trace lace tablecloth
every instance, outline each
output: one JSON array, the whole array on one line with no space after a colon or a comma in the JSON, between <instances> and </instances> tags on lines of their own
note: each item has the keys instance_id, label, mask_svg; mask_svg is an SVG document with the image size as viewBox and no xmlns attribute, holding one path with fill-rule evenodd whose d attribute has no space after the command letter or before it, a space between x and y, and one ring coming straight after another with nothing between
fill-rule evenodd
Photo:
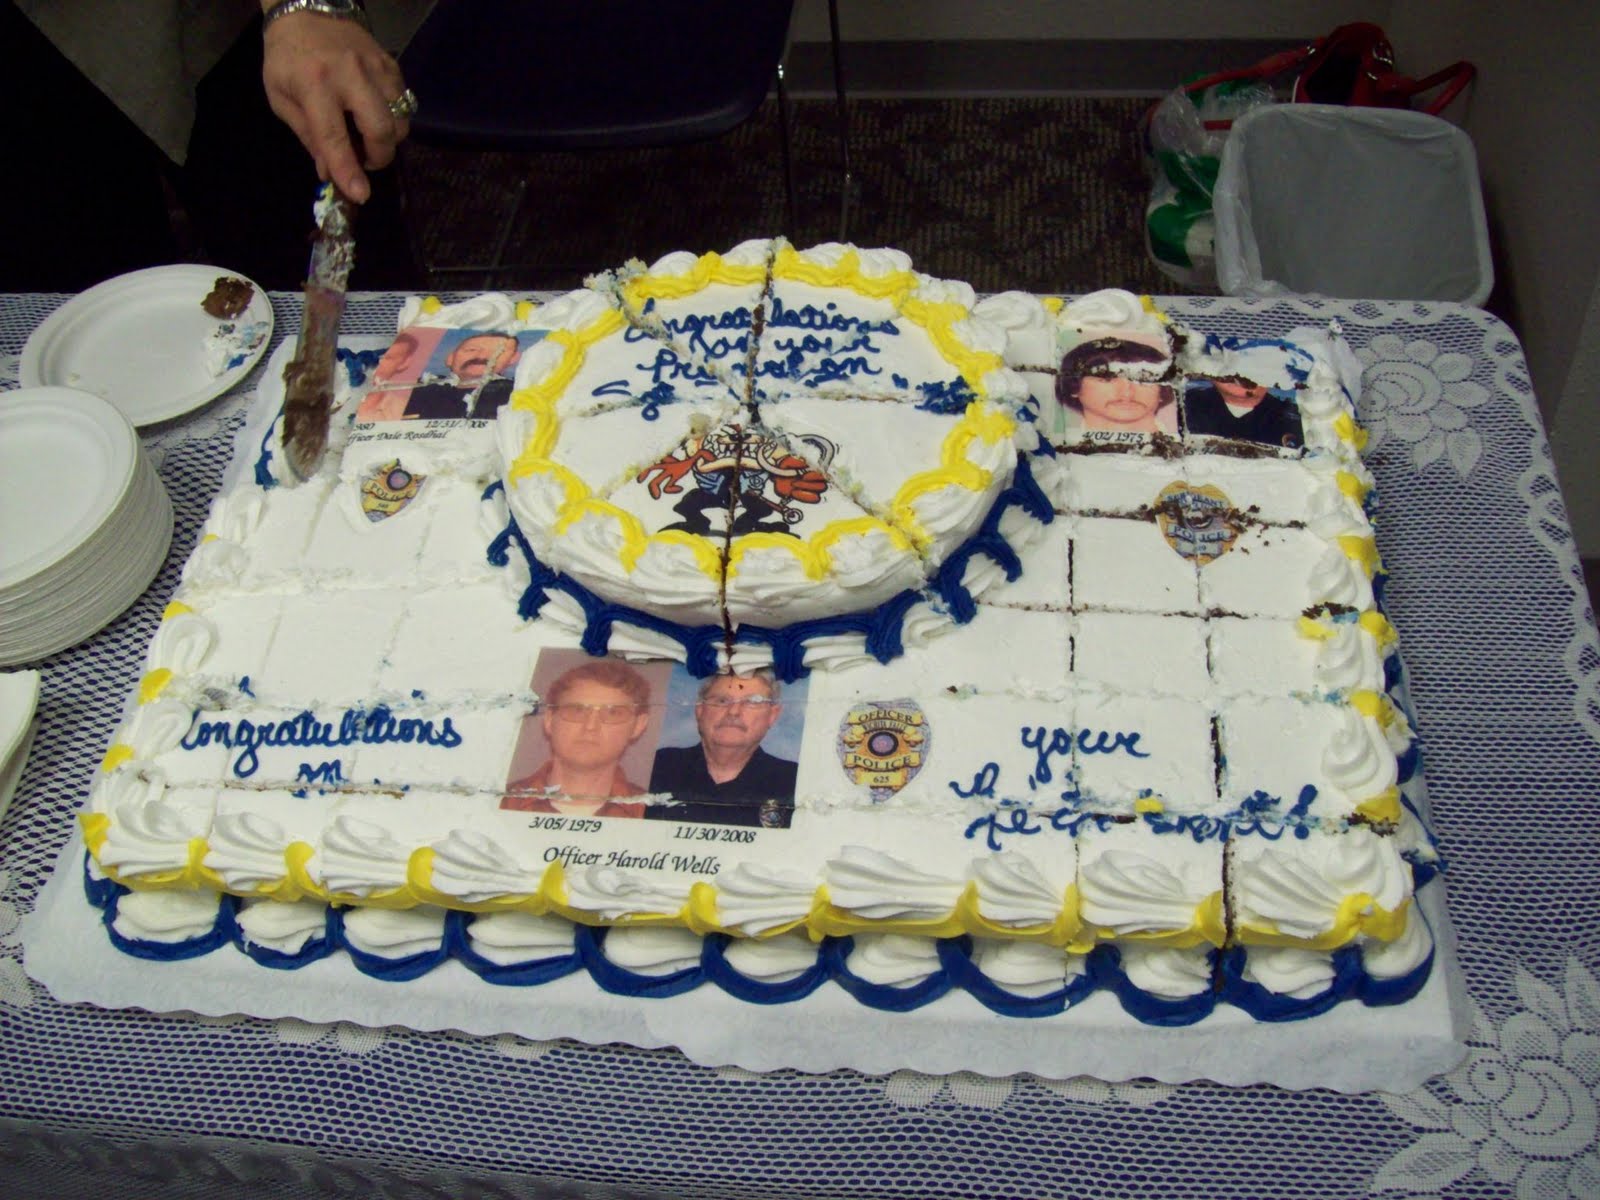
<instances>
[{"instance_id":1,"label":"lace tablecloth","mask_svg":"<svg viewBox=\"0 0 1600 1200\"><path fill-rule=\"evenodd\" d=\"M1214 333L1276 332L1337 318L1367 368L1361 410L1381 497L1379 546L1392 574L1385 601L1402 637L1474 1020L1467 1061L1407 1096L969 1076L755 1073L695 1066L675 1052L239 1019L202 1019L61 1006L24 974L17 930L55 861L220 477L255 382L145 437L178 513L171 558L137 605L89 642L45 661L38 737L0 841L0 1193L55 1196L452 1197L693 1195L697 1197L1045 1195L1183 1197L1517 1196L1521 1199L1600 1196L1600 672L1600 646L1519 341L1493 316L1454 305L1334 301L1261 303L1187 298L1164 303L1183 322ZM65 296L0 296L0 390L17 386L17 358L28 334ZM400 296L354 296L345 329L374 335L391 331ZM280 337L298 325L298 298L274 295Z\"/></svg>"}]
</instances>

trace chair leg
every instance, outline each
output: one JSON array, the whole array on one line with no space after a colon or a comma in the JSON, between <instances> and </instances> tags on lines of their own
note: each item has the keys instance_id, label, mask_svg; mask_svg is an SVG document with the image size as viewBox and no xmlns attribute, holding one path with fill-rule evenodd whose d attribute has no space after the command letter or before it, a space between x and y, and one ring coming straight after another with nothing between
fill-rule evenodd
<instances>
[{"instance_id":1,"label":"chair leg","mask_svg":"<svg viewBox=\"0 0 1600 1200\"><path fill-rule=\"evenodd\" d=\"M782 160L784 172L787 228L785 232L790 236L798 236L796 191L793 171L791 133L791 116L785 76L785 64L781 60L776 67L776 88L779 106Z\"/></svg>"},{"instance_id":2,"label":"chair leg","mask_svg":"<svg viewBox=\"0 0 1600 1200\"><path fill-rule=\"evenodd\" d=\"M848 228L853 187L853 173L850 149L844 79L842 68L837 0L828 0L832 60L836 97L836 115L842 177L839 230L838 239L841 243L847 241Z\"/></svg>"},{"instance_id":3,"label":"chair leg","mask_svg":"<svg viewBox=\"0 0 1600 1200\"><path fill-rule=\"evenodd\" d=\"M492 254L491 262L485 277L484 288L494 290L500 276L505 269L504 259L505 251L515 230L524 205L528 189L526 175L518 177L511 211L503 225Z\"/></svg>"}]
</instances>

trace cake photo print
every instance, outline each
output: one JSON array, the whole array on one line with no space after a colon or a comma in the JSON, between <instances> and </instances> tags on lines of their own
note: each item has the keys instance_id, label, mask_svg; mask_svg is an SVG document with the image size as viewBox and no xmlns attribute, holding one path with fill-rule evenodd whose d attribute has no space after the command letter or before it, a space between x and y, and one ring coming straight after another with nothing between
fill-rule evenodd
<instances>
[{"instance_id":1,"label":"cake photo print","mask_svg":"<svg viewBox=\"0 0 1600 1200\"><path fill-rule=\"evenodd\" d=\"M51 901L102 927L94 968L131 999L181 990L190 1008L677 1046L699 1061L771 1067L1016 1071L1376 1088L1445 1070L1461 1054L1459 986L1398 639L1384 612L1375 497L1337 329L1239 339L1179 327L1151 300L1112 290L1072 300L973 289L918 273L899 251L769 240L621 266L560 297L408 301L392 338L351 359L321 469L301 483L282 467L281 385L264 382L227 486L216 498L80 816L82 847ZM825 1048L803 1034L809 1015L842 1032ZM736 1034L750 1022L787 1032L756 1047ZM263 967L288 971L267 998L249 982Z\"/></svg>"}]
</instances>

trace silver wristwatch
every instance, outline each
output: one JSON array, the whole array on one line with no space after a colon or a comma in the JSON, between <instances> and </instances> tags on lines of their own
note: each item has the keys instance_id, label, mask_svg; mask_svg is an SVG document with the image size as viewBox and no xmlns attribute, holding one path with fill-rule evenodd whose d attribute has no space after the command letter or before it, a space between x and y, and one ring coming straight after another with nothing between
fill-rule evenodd
<instances>
[{"instance_id":1,"label":"silver wristwatch","mask_svg":"<svg viewBox=\"0 0 1600 1200\"><path fill-rule=\"evenodd\" d=\"M263 30L278 18L295 13L308 12L356 22L369 32L371 27L366 13L360 0L279 0L263 12Z\"/></svg>"}]
</instances>

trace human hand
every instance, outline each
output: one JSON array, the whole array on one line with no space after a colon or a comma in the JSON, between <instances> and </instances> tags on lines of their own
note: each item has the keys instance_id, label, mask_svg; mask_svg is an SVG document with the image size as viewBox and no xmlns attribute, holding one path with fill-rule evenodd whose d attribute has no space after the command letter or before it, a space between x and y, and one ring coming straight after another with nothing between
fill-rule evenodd
<instances>
[{"instance_id":1,"label":"human hand","mask_svg":"<svg viewBox=\"0 0 1600 1200\"><path fill-rule=\"evenodd\" d=\"M271 22L265 30L263 80L271 110L292 129L314 160L320 179L333 182L351 201L366 202L371 188L363 169L378 169L393 161L398 144L409 134L409 121L392 113L388 105L406 90L398 63L358 23L307 12L293 13ZM359 141L352 140L352 124Z\"/></svg>"}]
</instances>

